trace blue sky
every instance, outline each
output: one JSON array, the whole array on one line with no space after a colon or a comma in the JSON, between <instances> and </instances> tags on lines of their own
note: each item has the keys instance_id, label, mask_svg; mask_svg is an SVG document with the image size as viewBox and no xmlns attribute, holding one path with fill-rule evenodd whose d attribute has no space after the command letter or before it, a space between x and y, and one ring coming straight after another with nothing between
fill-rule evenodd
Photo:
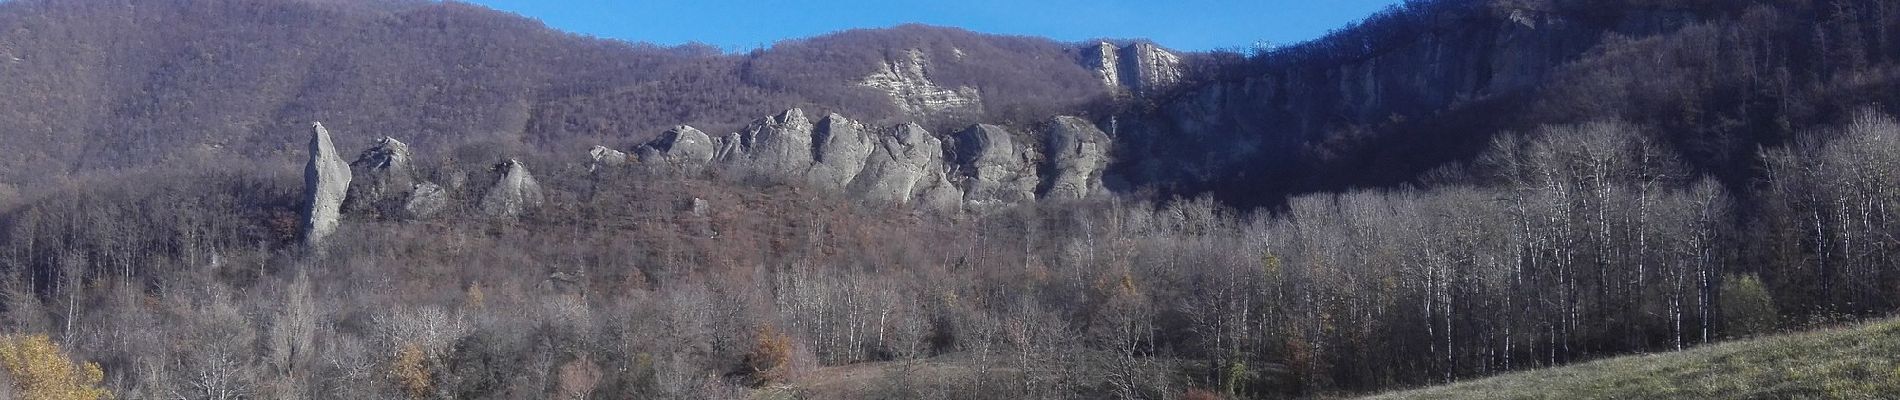
<instances>
[{"instance_id":1,"label":"blue sky","mask_svg":"<svg viewBox=\"0 0 1900 400\"><path fill-rule=\"evenodd\" d=\"M737 52L767 46L776 41L808 37L847 29L887 27L907 23L953 26L986 33L1042 36L1068 42L1094 38L1150 38L1165 46L1183 50L1203 50L1249 46L1261 40L1283 45L1311 39L1398 2L1392 0L934 0L472 0L470 2L539 19L554 28L593 36L668 45L697 41Z\"/></svg>"}]
</instances>

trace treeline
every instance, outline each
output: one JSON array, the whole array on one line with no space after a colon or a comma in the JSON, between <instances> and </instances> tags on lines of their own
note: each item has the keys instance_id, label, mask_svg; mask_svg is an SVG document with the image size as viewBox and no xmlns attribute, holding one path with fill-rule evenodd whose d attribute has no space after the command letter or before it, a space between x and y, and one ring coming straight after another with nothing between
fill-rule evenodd
<instances>
[{"instance_id":1,"label":"treeline","mask_svg":"<svg viewBox=\"0 0 1900 400\"><path fill-rule=\"evenodd\" d=\"M352 216L321 256L296 248L295 174L221 173L137 176L115 185L82 185L31 192L23 206L0 217L5 334L42 335L104 371L100 386L132 398L739 398L764 393L827 397L1060 398L1252 398L1349 393L1445 382L1634 352L1672 350L1732 338L1886 314L1893 305L1895 240L1900 123L1866 111L1839 128L1816 131L1811 142L1761 152L1768 178L1738 194L1685 166L1650 127L1620 122L1591 122L1501 136L1467 167L1442 170L1420 187L1299 196L1281 211L1237 212L1206 198L1163 202L1105 200L1031 206L982 215L923 215L784 186L637 168L591 173L533 157L549 195L547 207L514 220L479 219L466 212L414 223Z\"/></svg>"}]
</instances>

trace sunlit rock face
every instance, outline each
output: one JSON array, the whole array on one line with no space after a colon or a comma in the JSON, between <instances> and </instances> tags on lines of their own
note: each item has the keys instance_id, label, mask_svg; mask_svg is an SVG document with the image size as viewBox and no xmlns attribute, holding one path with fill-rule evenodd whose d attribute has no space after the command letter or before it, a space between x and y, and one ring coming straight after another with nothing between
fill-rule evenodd
<instances>
[{"instance_id":1,"label":"sunlit rock face","mask_svg":"<svg viewBox=\"0 0 1900 400\"><path fill-rule=\"evenodd\" d=\"M980 109L982 103L981 94L976 88L968 87L945 88L932 81L928 75L929 61L920 49L908 49L898 58L885 60L878 71L862 79L858 84L880 90L888 94L897 108L912 116L920 116L964 109Z\"/></svg>"},{"instance_id":2,"label":"sunlit rock face","mask_svg":"<svg viewBox=\"0 0 1900 400\"><path fill-rule=\"evenodd\" d=\"M849 187L849 192L867 201L906 204L920 198L940 180L948 181L944 174L943 142L919 125L913 123L898 126L888 135L878 135L876 145L872 148L861 172L853 180Z\"/></svg>"},{"instance_id":3,"label":"sunlit rock face","mask_svg":"<svg viewBox=\"0 0 1900 400\"><path fill-rule=\"evenodd\" d=\"M545 200L541 187L523 163L510 159L494 167L500 176L495 183L482 198L478 207L484 215L496 218L510 218L517 217L542 205Z\"/></svg>"},{"instance_id":4,"label":"sunlit rock face","mask_svg":"<svg viewBox=\"0 0 1900 400\"><path fill-rule=\"evenodd\" d=\"M793 109L756 121L740 132L713 137L687 127L675 128L634 151L642 166L688 171L715 167L730 177L767 179L849 196L867 204L888 204L942 212L983 211L1045 199L1082 199L1105 193L1102 174L1110 161L1111 137L1088 120L1060 115L1021 131L998 125L978 124L948 136L940 136L913 122L881 129L832 113L813 123L801 109Z\"/></svg>"},{"instance_id":5,"label":"sunlit rock face","mask_svg":"<svg viewBox=\"0 0 1900 400\"><path fill-rule=\"evenodd\" d=\"M1095 195L1103 191L1102 176L1109 162L1110 137L1094 125L1080 118L1060 116L1046 124L1044 137L1046 141L1045 151L1048 160L1050 175L1044 181L1045 186L1041 191L1044 199L1080 199Z\"/></svg>"},{"instance_id":6,"label":"sunlit rock face","mask_svg":"<svg viewBox=\"0 0 1900 400\"><path fill-rule=\"evenodd\" d=\"M1183 74L1181 57L1150 43L1137 43L1119 47L1109 42L1098 42L1082 48L1080 63L1094 72L1100 81L1113 92L1124 94L1136 94L1165 89L1181 81Z\"/></svg>"},{"instance_id":7,"label":"sunlit rock face","mask_svg":"<svg viewBox=\"0 0 1900 400\"><path fill-rule=\"evenodd\" d=\"M341 207L347 196L352 176L350 166L344 162L334 147L329 132L319 123L313 123L311 138L308 147L309 158L305 169L304 206L304 242L307 247L320 248L329 236L334 233L339 223Z\"/></svg>"},{"instance_id":8,"label":"sunlit rock face","mask_svg":"<svg viewBox=\"0 0 1900 400\"><path fill-rule=\"evenodd\" d=\"M1035 162L1031 157L1034 152L1019 146L1014 132L1002 126L979 124L963 131L954 137L955 162L964 180L965 201L974 207L987 208L1024 202L1035 199L1034 191L1040 182Z\"/></svg>"}]
</instances>

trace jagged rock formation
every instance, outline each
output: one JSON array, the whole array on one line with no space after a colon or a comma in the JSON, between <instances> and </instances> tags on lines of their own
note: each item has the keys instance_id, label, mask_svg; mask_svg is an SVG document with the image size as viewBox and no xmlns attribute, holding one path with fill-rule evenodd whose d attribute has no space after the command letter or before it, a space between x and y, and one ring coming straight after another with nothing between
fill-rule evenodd
<instances>
[{"instance_id":1,"label":"jagged rock formation","mask_svg":"<svg viewBox=\"0 0 1900 400\"><path fill-rule=\"evenodd\" d=\"M945 177L942 141L920 126L913 123L897 127L890 135L879 135L877 145L871 148L871 153L864 162L863 168L848 187L848 192L868 201L905 204L916 198L926 198L925 192L936 187L937 181L944 181L944 186L949 186ZM958 193L954 196L960 198L962 194Z\"/></svg>"},{"instance_id":2,"label":"jagged rock formation","mask_svg":"<svg viewBox=\"0 0 1900 400\"><path fill-rule=\"evenodd\" d=\"M1076 199L1085 198L1102 191L1102 174L1109 162L1108 152L1111 145L1108 135L1087 121L1075 117L1061 116L1051 121L1046 129L1046 152L1050 157L1051 171L1041 192L1044 198L1059 199Z\"/></svg>"},{"instance_id":3,"label":"jagged rock formation","mask_svg":"<svg viewBox=\"0 0 1900 400\"><path fill-rule=\"evenodd\" d=\"M1127 94L1136 94L1164 89L1180 81L1183 75L1180 57L1151 43L1142 42L1120 47L1108 42L1098 42L1081 50L1082 64L1092 70L1105 86L1118 93Z\"/></svg>"},{"instance_id":4,"label":"jagged rock formation","mask_svg":"<svg viewBox=\"0 0 1900 400\"><path fill-rule=\"evenodd\" d=\"M378 140L374 146L363 151L350 165L353 179L343 209L350 212L358 212L381 209L389 203L402 200L413 187L415 182L410 147L394 138L385 137Z\"/></svg>"},{"instance_id":5,"label":"jagged rock formation","mask_svg":"<svg viewBox=\"0 0 1900 400\"><path fill-rule=\"evenodd\" d=\"M981 93L972 87L945 88L931 81L928 75L928 60L920 49L909 49L904 52L902 58L886 60L878 71L864 78L859 84L878 89L887 93L898 108L913 116L919 116L933 113L966 108L980 109L982 104Z\"/></svg>"},{"instance_id":6,"label":"jagged rock formation","mask_svg":"<svg viewBox=\"0 0 1900 400\"><path fill-rule=\"evenodd\" d=\"M642 165L710 165L747 177L761 177L849 195L870 204L907 205L929 210L952 211L968 208L982 210L1045 198L1078 199L1105 193L1102 182L1111 138L1087 120L1060 116L1031 132L1016 132L1002 126L976 125L946 140L913 123L879 130L834 113L813 124L800 109L792 109L755 122L743 130L714 140L688 127L678 127L636 151ZM690 149L716 149L711 157L701 158Z\"/></svg>"},{"instance_id":7,"label":"jagged rock formation","mask_svg":"<svg viewBox=\"0 0 1900 400\"><path fill-rule=\"evenodd\" d=\"M313 131L309 144L309 158L305 170L304 223L304 242L307 247L316 248L322 246L326 238L334 232L339 222L340 209L347 195L352 177L350 167L341 158L335 149L328 132L320 123L313 123Z\"/></svg>"},{"instance_id":8,"label":"jagged rock formation","mask_svg":"<svg viewBox=\"0 0 1900 400\"><path fill-rule=\"evenodd\" d=\"M774 116L756 121L743 131L730 134L721 143L714 157L715 162L730 166L752 175L787 181L799 180L812 163L814 158L812 131L814 127L801 110L794 108Z\"/></svg>"},{"instance_id":9,"label":"jagged rock formation","mask_svg":"<svg viewBox=\"0 0 1900 400\"><path fill-rule=\"evenodd\" d=\"M544 200L542 189L524 165L516 160L510 159L496 166L495 170L499 172L500 176L494 185L490 187L480 201L479 208L484 215L499 218L512 218L520 215L543 204Z\"/></svg>"},{"instance_id":10,"label":"jagged rock formation","mask_svg":"<svg viewBox=\"0 0 1900 400\"><path fill-rule=\"evenodd\" d=\"M954 138L955 162L965 179L965 199L969 204L980 207L1005 205L1023 202L1035 199L1035 190L1040 182L1036 166L1038 160L1030 159L1036 153L1025 147L1019 147L1014 133L1003 127L994 125L980 124L963 131Z\"/></svg>"},{"instance_id":11,"label":"jagged rock formation","mask_svg":"<svg viewBox=\"0 0 1900 400\"><path fill-rule=\"evenodd\" d=\"M413 155L408 145L392 137L385 137L378 140L374 146L361 152L358 158L350 163L354 179L351 184L343 209L351 213L373 212L383 216L402 218L428 218L446 206L447 196L441 187L418 178L413 163Z\"/></svg>"}]
</instances>

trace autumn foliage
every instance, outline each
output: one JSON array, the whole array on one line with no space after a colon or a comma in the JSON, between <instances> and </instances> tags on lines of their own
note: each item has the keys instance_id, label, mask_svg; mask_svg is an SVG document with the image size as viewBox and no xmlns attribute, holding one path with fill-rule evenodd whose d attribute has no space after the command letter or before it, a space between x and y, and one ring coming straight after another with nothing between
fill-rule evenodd
<instances>
[{"instance_id":1,"label":"autumn foliage","mask_svg":"<svg viewBox=\"0 0 1900 400\"><path fill-rule=\"evenodd\" d=\"M109 399L113 397L111 392L99 386L104 374L97 363L82 363L73 361L62 349L47 336L42 334L0 336L0 364L11 377L12 388L25 400L88 400Z\"/></svg>"}]
</instances>

